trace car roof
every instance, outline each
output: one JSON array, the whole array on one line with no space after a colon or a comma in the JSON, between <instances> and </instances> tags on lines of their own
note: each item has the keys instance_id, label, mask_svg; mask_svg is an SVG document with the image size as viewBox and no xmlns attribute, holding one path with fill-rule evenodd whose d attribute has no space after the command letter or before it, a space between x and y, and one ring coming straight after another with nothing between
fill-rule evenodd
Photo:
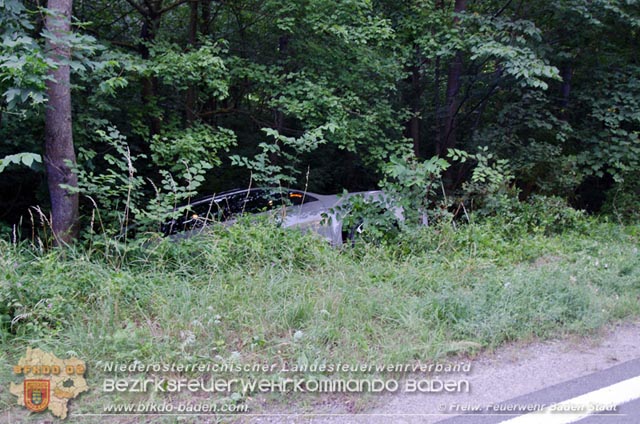
<instances>
[{"instance_id":1,"label":"car roof","mask_svg":"<svg viewBox=\"0 0 640 424\"><path fill-rule=\"evenodd\" d=\"M189 203L191 205L195 205L204 203L214 201L238 194L246 194L260 190L285 193L299 193L305 196L310 196L316 198L330 197L332 195L324 195L296 189L291 189L279 187L253 187L255 188L243 189L234 189L225 191L212 195L199 198Z\"/></svg>"}]
</instances>

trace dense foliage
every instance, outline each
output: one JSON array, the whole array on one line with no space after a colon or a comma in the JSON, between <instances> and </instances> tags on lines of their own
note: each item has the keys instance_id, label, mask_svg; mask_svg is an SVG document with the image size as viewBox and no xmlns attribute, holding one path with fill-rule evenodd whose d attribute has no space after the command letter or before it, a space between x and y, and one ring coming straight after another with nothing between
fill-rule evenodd
<instances>
[{"instance_id":1,"label":"dense foliage","mask_svg":"<svg viewBox=\"0 0 640 424\"><path fill-rule=\"evenodd\" d=\"M46 217L48 201L43 162L44 115L48 105L47 87L60 63L47 49L47 41L71 48L72 56L63 63L72 69L73 134L80 180L81 214L88 222L96 205L114 221L128 220L130 216L154 218L157 212L194 196L252 184L294 186L322 193L383 187L404 195L418 218L439 217L441 211L469 210L496 203L496 196L528 198L534 194L561 197L582 208L612 212L624 217L637 217L640 155L640 65L638 57L640 2L633 0L559 0L546 2L438 0L390 1L386 0L298 1L133 0L74 2L73 32L61 36L46 30L45 17L52 13L36 1L0 0L0 94L0 218L5 226L31 220L29 206L42 205Z\"/></svg>"}]
</instances>

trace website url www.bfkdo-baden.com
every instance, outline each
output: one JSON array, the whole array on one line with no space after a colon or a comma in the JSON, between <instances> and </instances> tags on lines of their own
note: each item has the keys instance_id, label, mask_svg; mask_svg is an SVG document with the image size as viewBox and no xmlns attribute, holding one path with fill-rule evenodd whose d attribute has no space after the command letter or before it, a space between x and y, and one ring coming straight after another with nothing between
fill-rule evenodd
<instances>
[{"instance_id":1,"label":"website url www.bfkdo-baden.com","mask_svg":"<svg viewBox=\"0 0 640 424\"><path fill-rule=\"evenodd\" d=\"M137 403L106 404L103 409L104 415L119 414L146 414L161 415L182 414L187 415L191 414L195 415L218 414L239 414L248 412L248 405L231 403L226 404L201 402L199 403L180 403L158 402L141 402Z\"/></svg>"}]
</instances>

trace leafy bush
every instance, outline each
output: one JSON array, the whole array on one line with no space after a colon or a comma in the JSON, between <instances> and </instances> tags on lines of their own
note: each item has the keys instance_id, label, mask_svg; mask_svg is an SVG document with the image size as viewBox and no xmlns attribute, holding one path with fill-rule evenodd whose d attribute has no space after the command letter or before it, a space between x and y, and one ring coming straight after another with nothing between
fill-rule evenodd
<instances>
[{"instance_id":1,"label":"leafy bush","mask_svg":"<svg viewBox=\"0 0 640 424\"><path fill-rule=\"evenodd\" d=\"M400 208L395 203L395 199L382 195L375 197L365 196L360 193L349 197L337 207L331 209L329 214L323 214L323 224L331 224L332 214L342 221L343 231L343 240L348 241L352 245L363 242L368 243L383 243L387 244L395 241L400 234L402 223ZM347 196L346 190L342 196Z\"/></svg>"},{"instance_id":2,"label":"leafy bush","mask_svg":"<svg viewBox=\"0 0 640 424\"><path fill-rule=\"evenodd\" d=\"M389 193L394 202L398 203L403 209L405 221L408 226L429 225L442 219L446 216L447 205L446 200L439 194L445 194L441 179L443 172L451 165L446 160L436 157L423 161L416 158L412 155L408 155L401 158L396 156L392 157L385 170L386 178L380 185Z\"/></svg>"},{"instance_id":3,"label":"leafy bush","mask_svg":"<svg viewBox=\"0 0 640 424\"><path fill-rule=\"evenodd\" d=\"M462 195L458 202L471 210L482 210L487 202L491 202L491 197L500 196L511 191L511 186L514 179L508 160L499 158L489 151L486 146L478 149L477 153L473 154L457 149L449 149L448 156L454 161L463 164L468 163L473 164L473 168L470 179L463 184L462 189Z\"/></svg>"},{"instance_id":4,"label":"leafy bush","mask_svg":"<svg viewBox=\"0 0 640 424\"><path fill-rule=\"evenodd\" d=\"M530 233L555 234L571 229L583 230L587 224L584 212L571 208L565 199L553 196L532 195L527 201L519 201L519 191L513 185L514 179L508 161L497 157L484 147L474 154L451 148L448 155L453 162L473 164L470 180L463 184L460 196L454 200L449 200L444 192L442 177L450 165L448 161L434 157L423 162L410 155L404 158L393 157L388 165L383 186L389 198L382 203L353 196L338 211L347 229L364 228L363 223L369 228L368 233L369 240L386 241L397 241L400 229L402 237L412 239L412 235L422 226L432 227L436 231L441 231L453 222L452 208L463 210L468 221L472 219L483 221L495 222L498 231L504 231L510 239ZM389 202L402 209L403 220L398 221L389 207Z\"/></svg>"},{"instance_id":5,"label":"leafy bush","mask_svg":"<svg viewBox=\"0 0 640 424\"><path fill-rule=\"evenodd\" d=\"M205 126L196 126L181 133L169 133L165 136L154 138L151 146L153 161L167 168L158 167L155 179L143 178L138 169L146 156L142 154L134 155L129 148L125 137L114 127L96 131L100 141L108 146L113 153L107 153L102 158L108 165L103 173L94 173L93 169L99 159L95 151L81 150L80 158L84 166L73 166L78 176L78 191L89 198L97 210L103 213L98 216L100 228L94 228L95 217L91 219L90 236L96 232L109 238L123 234L135 221L135 228L140 233L147 231L158 231L160 224L170 218L174 218L182 212L178 207L186 204L197 194L197 190L205 180L204 174L216 164L219 164L218 151L226 149L234 142L233 135L223 130L217 131Z\"/></svg>"},{"instance_id":6,"label":"leafy bush","mask_svg":"<svg viewBox=\"0 0 640 424\"><path fill-rule=\"evenodd\" d=\"M490 221L494 221L503 224L505 233L511 233L515 239L527 233L557 234L567 230L584 230L587 226L587 219L584 212L573 208L562 198L551 196L533 195L526 201L519 201L516 191L509 193L504 193L488 196L482 209L478 210L476 214Z\"/></svg>"},{"instance_id":7,"label":"leafy bush","mask_svg":"<svg viewBox=\"0 0 640 424\"><path fill-rule=\"evenodd\" d=\"M326 143L325 136L329 133L333 133L336 129L336 124L328 123L304 132L300 137L288 137L271 128L262 128L265 134L274 140L270 142L263 142L259 143L260 152L253 159L238 155L234 155L230 158L233 165L243 167L251 171L253 180L260 184L267 186L274 186L289 185L295 183L300 171L297 167L300 160L299 156L316 150L319 145Z\"/></svg>"},{"instance_id":8,"label":"leafy bush","mask_svg":"<svg viewBox=\"0 0 640 424\"><path fill-rule=\"evenodd\" d=\"M640 222L640 172L629 172L623 177L621 181L615 184L611 189L607 191L605 202L602 209L602 212L616 217L619 221L626 222Z\"/></svg>"}]
</instances>

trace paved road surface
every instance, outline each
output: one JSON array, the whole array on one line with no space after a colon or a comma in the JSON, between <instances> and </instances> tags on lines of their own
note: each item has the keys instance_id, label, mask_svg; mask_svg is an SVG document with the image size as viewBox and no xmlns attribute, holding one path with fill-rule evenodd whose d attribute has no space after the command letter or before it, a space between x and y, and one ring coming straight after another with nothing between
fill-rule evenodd
<instances>
[{"instance_id":1,"label":"paved road surface","mask_svg":"<svg viewBox=\"0 0 640 424\"><path fill-rule=\"evenodd\" d=\"M313 415L307 413L295 414L294 409L271 411L279 415L257 417L250 422L265 423L370 424L382 423L407 424L483 424L506 422L510 424L553 424L549 416L538 416L528 421L508 421L519 418L512 415L459 415L464 407L475 407L485 413L489 405L526 405L540 409L551 404L568 400L640 376L640 323L631 323L611 328L597 336L585 338L566 338L553 341L511 345L475 358L470 372L456 375L443 375L442 378L468 380L470 387L469 393L410 393L402 392L379 396L374 407L356 414L346 410L342 401L334 402L322 400L313 409ZM631 399L618 407L615 414L591 416L575 422L582 424L640 424L640 379L630 381L621 391L635 394L636 400ZM596 392L595 399L599 400L604 396ZM566 418L570 414L554 414Z\"/></svg>"},{"instance_id":2,"label":"paved road surface","mask_svg":"<svg viewBox=\"0 0 640 424\"><path fill-rule=\"evenodd\" d=\"M640 359L636 359L586 376L548 387L530 394L509 400L485 409L484 413L469 414L438 422L440 424L526 424L545 423L566 424L570 423L595 424L640 423ZM530 408L537 411L529 414L514 413L507 415L497 413L501 410ZM550 411L542 417L543 411Z\"/></svg>"}]
</instances>

